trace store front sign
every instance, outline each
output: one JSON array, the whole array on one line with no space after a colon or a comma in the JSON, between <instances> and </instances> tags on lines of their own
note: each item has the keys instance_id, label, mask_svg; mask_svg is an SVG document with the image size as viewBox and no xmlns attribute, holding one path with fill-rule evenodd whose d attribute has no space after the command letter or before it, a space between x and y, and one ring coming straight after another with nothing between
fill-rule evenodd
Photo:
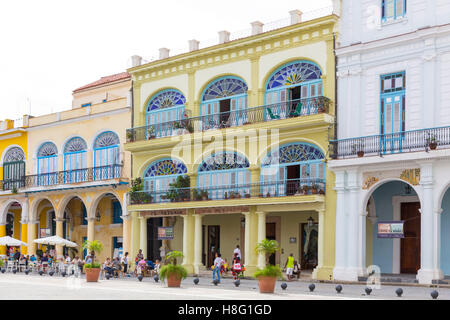
<instances>
[{"instance_id":1,"label":"store front sign","mask_svg":"<svg viewBox=\"0 0 450 320\"><path fill-rule=\"evenodd\" d=\"M404 238L404 221L387 221L385 222L379 222L378 225L378 238L383 238L387 239L394 238Z\"/></svg>"},{"instance_id":2,"label":"store front sign","mask_svg":"<svg viewBox=\"0 0 450 320\"><path fill-rule=\"evenodd\" d=\"M169 210L162 210L150 211L140 212L140 216L145 217L153 218L164 217L177 216L186 215L187 213L187 209L173 209Z\"/></svg>"},{"instance_id":3,"label":"store front sign","mask_svg":"<svg viewBox=\"0 0 450 320\"><path fill-rule=\"evenodd\" d=\"M173 240L174 238L174 228L172 227L158 227L158 240Z\"/></svg>"},{"instance_id":4,"label":"store front sign","mask_svg":"<svg viewBox=\"0 0 450 320\"><path fill-rule=\"evenodd\" d=\"M240 206L236 207L215 207L203 208L195 209L195 213L198 214L205 214L209 215L214 214L238 214L251 211L249 210L251 209L247 206Z\"/></svg>"}]
</instances>

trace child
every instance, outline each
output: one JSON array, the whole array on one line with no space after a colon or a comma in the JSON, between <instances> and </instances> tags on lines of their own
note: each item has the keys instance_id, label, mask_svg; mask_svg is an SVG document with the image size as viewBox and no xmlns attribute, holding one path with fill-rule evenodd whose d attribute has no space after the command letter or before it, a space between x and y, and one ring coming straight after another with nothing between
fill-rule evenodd
<instances>
[{"instance_id":1,"label":"child","mask_svg":"<svg viewBox=\"0 0 450 320\"><path fill-rule=\"evenodd\" d=\"M233 260L232 270L232 274L235 281L236 280L242 276L242 266L240 260L240 259L237 253L235 253Z\"/></svg>"},{"instance_id":2,"label":"child","mask_svg":"<svg viewBox=\"0 0 450 320\"><path fill-rule=\"evenodd\" d=\"M138 262L137 269L137 274L140 275L138 274L143 274L144 270L145 271L147 263L146 262L144 259L142 259Z\"/></svg>"}]
</instances>

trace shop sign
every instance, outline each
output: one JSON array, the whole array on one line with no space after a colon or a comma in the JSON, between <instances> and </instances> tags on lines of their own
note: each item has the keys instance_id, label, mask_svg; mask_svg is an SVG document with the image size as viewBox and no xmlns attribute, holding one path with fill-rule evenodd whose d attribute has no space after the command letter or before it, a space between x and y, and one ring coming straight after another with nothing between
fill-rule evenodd
<instances>
[{"instance_id":1,"label":"shop sign","mask_svg":"<svg viewBox=\"0 0 450 320\"><path fill-rule=\"evenodd\" d=\"M173 240L174 238L174 228L172 227L158 227L158 240Z\"/></svg>"},{"instance_id":2,"label":"shop sign","mask_svg":"<svg viewBox=\"0 0 450 320\"><path fill-rule=\"evenodd\" d=\"M176 216L185 215L187 214L187 210L185 209L169 209L167 210L145 211L140 213L140 216L145 217L155 218L160 217L165 217Z\"/></svg>"},{"instance_id":3,"label":"shop sign","mask_svg":"<svg viewBox=\"0 0 450 320\"><path fill-rule=\"evenodd\" d=\"M385 222L379 222L378 225L378 238L388 238L386 239L395 238L404 238L404 221L387 221Z\"/></svg>"},{"instance_id":4,"label":"shop sign","mask_svg":"<svg viewBox=\"0 0 450 320\"><path fill-rule=\"evenodd\" d=\"M50 237L51 235L51 229L49 228L41 228L40 231L40 238Z\"/></svg>"},{"instance_id":5,"label":"shop sign","mask_svg":"<svg viewBox=\"0 0 450 320\"><path fill-rule=\"evenodd\" d=\"M206 214L210 215L215 214L236 214L240 213L249 212L250 208L247 206L238 206L236 207L212 207L195 209L195 213L198 214Z\"/></svg>"}]
</instances>

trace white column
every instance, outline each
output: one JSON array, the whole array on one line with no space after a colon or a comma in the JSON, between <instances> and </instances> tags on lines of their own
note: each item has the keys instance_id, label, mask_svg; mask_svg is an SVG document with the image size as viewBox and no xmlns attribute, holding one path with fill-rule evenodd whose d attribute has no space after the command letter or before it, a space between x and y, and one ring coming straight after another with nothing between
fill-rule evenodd
<instances>
[{"instance_id":1,"label":"white column","mask_svg":"<svg viewBox=\"0 0 450 320\"><path fill-rule=\"evenodd\" d=\"M360 233L361 233L359 221L360 215L358 202L359 198L360 187L358 181L358 174L357 170L348 171L348 181L349 201L347 205L348 209L348 226L347 233L348 231L347 242L347 258L346 280L349 281L357 281L359 272L358 268L359 264L359 247Z\"/></svg>"},{"instance_id":2,"label":"white column","mask_svg":"<svg viewBox=\"0 0 450 320\"><path fill-rule=\"evenodd\" d=\"M345 213L345 209L347 205L345 202L345 171L335 171L336 176L335 185L335 189L337 194L336 213L336 225L335 260L335 266L333 272L333 278L336 280L341 280L345 271L346 265L347 244L346 240L347 230L347 217Z\"/></svg>"},{"instance_id":3,"label":"white column","mask_svg":"<svg viewBox=\"0 0 450 320\"><path fill-rule=\"evenodd\" d=\"M95 239L95 218L89 217L88 218L88 230L87 235L88 241L94 241Z\"/></svg>"},{"instance_id":4,"label":"white column","mask_svg":"<svg viewBox=\"0 0 450 320\"><path fill-rule=\"evenodd\" d=\"M144 256L144 258L147 258L147 220L145 217L141 217L139 218L140 222L140 249L142 249L142 252Z\"/></svg>"},{"instance_id":5,"label":"white column","mask_svg":"<svg viewBox=\"0 0 450 320\"><path fill-rule=\"evenodd\" d=\"M359 210L360 214L358 215L359 221L359 239L358 243L359 245L358 252L359 250L358 259L358 276L362 277L367 275L366 254L366 237L367 239L366 231L366 227L367 217L368 213L366 208L360 208Z\"/></svg>"},{"instance_id":6,"label":"white column","mask_svg":"<svg viewBox=\"0 0 450 320\"><path fill-rule=\"evenodd\" d=\"M442 272L437 265L434 264L439 260L436 256L435 244L436 236L435 227L436 229L436 214L433 207L433 191L434 187L433 168L433 162L429 161L421 164L421 177L420 184L422 187L421 215L421 266L417 276L419 283L424 284L431 284L433 280L442 279Z\"/></svg>"},{"instance_id":7,"label":"white column","mask_svg":"<svg viewBox=\"0 0 450 320\"><path fill-rule=\"evenodd\" d=\"M188 235L189 229L188 221L189 217L188 215L184 215L182 216L183 220L183 256L184 254L182 265L184 265L188 264L188 254L187 254L189 247L188 239L189 239Z\"/></svg>"},{"instance_id":8,"label":"white column","mask_svg":"<svg viewBox=\"0 0 450 320\"><path fill-rule=\"evenodd\" d=\"M244 265L248 265L249 264L251 260L250 255L251 257L250 248L250 212L243 213L244 217L245 215L245 235L244 248L244 252L245 256L243 258Z\"/></svg>"},{"instance_id":9,"label":"white column","mask_svg":"<svg viewBox=\"0 0 450 320\"><path fill-rule=\"evenodd\" d=\"M322 209L317 211L318 215L318 264L316 268L314 269L312 278L317 280L317 273L323 266L323 265L325 254L324 249L325 251L325 209Z\"/></svg>"},{"instance_id":10,"label":"white column","mask_svg":"<svg viewBox=\"0 0 450 320\"><path fill-rule=\"evenodd\" d=\"M259 243L265 239L266 239L266 213L264 212L257 212L258 220L258 243ZM266 265L266 258L264 253L259 253L258 256L258 268L260 269L264 269Z\"/></svg>"},{"instance_id":11,"label":"white column","mask_svg":"<svg viewBox=\"0 0 450 320\"><path fill-rule=\"evenodd\" d=\"M194 271L197 276L200 272L200 268L202 267L202 216L198 214L195 214L194 217L195 221L194 232L194 243L195 241L194 250Z\"/></svg>"}]
</instances>

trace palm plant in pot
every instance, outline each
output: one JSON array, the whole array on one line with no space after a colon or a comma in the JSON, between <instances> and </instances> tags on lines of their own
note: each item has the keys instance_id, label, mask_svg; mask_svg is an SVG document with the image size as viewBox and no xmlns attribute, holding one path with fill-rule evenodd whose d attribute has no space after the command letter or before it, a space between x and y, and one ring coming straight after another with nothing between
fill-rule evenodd
<instances>
[{"instance_id":1,"label":"palm plant in pot","mask_svg":"<svg viewBox=\"0 0 450 320\"><path fill-rule=\"evenodd\" d=\"M99 275L101 268L101 264L97 262L96 261L96 253L100 254L103 250L103 245L100 241L96 240L90 241L86 240L83 245L83 249L89 250L87 251L92 253L91 254L92 259L91 263L87 263L84 265L86 274L86 281L89 282L98 282Z\"/></svg>"},{"instance_id":2,"label":"palm plant in pot","mask_svg":"<svg viewBox=\"0 0 450 320\"><path fill-rule=\"evenodd\" d=\"M266 268L262 269L255 272L254 277L258 279L258 283L260 291L260 293L273 293L274 291L277 278L281 278L282 274L281 268L277 265L271 265L269 262L269 256L275 253L281 249L277 241L265 239L258 243L255 249L257 253L261 253L265 255Z\"/></svg>"},{"instance_id":3,"label":"palm plant in pot","mask_svg":"<svg viewBox=\"0 0 450 320\"><path fill-rule=\"evenodd\" d=\"M181 281L187 278L187 270L182 266L177 264L177 259L185 257L181 251L173 251L168 253L165 257L166 261L166 265L162 267L159 274L159 278L164 282L167 278L167 283L168 287L180 287Z\"/></svg>"}]
</instances>

